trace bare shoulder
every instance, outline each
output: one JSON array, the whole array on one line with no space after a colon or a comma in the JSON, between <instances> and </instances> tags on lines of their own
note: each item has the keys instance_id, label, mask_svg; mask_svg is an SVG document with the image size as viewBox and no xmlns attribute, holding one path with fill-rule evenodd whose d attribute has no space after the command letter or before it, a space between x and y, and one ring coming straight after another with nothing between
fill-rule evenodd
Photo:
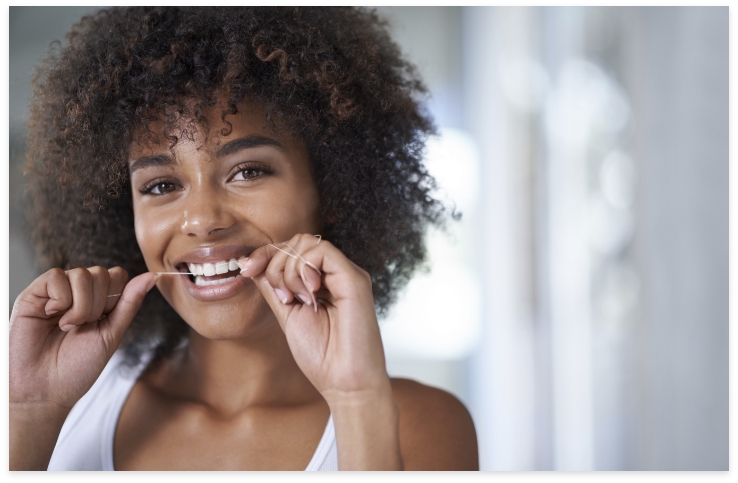
<instances>
[{"instance_id":1,"label":"bare shoulder","mask_svg":"<svg viewBox=\"0 0 738 483\"><path fill-rule=\"evenodd\" d=\"M455 397L448 392L407 379L391 378L394 399L400 411L400 443L405 470L478 470L478 452L476 435L472 419L466 407Z\"/></svg>"}]
</instances>

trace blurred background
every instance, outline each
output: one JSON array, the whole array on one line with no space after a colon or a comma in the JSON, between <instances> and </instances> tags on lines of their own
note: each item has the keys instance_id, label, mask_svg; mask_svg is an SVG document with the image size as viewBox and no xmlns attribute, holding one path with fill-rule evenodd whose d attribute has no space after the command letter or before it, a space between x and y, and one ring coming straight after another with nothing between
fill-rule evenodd
<instances>
[{"instance_id":1,"label":"blurred background","mask_svg":"<svg viewBox=\"0 0 738 483\"><path fill-rule=\"evenodd\" d=\"M445 232L429 232L430 269L413 280L390 315L381 322L390 375L411 378L452 392L468 406L476 425L482 470L728 470L728 7L611 8L607 7L389 7L380 9L407 58L416 64L432 93L427 105L441 132L428 143L427 163L441 186L437 196L454 202L464 217ZM29 245L22 204L25 118L31 70L54 40L61 40L74 22L97 7L10 7L10 273L10 301L38 275Z\"/></svg>"}]
</instances>

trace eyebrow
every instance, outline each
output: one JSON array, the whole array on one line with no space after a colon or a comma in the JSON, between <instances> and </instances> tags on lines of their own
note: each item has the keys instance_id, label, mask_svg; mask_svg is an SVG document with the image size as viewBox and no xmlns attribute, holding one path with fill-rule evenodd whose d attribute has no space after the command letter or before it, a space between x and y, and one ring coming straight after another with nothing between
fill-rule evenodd
<instances>
[{"instance_id":1,"label":"eyebrow","mask_svg":"<svg viewBox=\"0 0 738 483\"><path fill-rule=\"evenodd\" d=\"M243 137L233 140L225 144L218 149L216 153L216 157L221 157L235 153L241 150L263 146L272 146L280 149L285 150L284 146L276 140L268 137L253 135Z\"/></svg>"},{"instance_id":2,"label":"eyebrow","mask_svg":"<svg viewBox=\"0 0 738 483\"><path fill-rule=\"evenodd\" d=\"M251 135L233 140L221 146L216 152L216 157L221 157L229 155L245 149L253 148L263 146L272 146L280 149L285 150L284 146L276 140L271 138L255 135ZM175 160L171 155L165 154L156 154L158 155L145 156L138 159L131 164L130 169L131 174L137 170L152 167L158 167L176 164Z\"/></svg>"},{"instance_id":3,"label":"eyebrow","mask_svg":"<svg viewBox=\"0 0 738 483\"><path fill-rule=\"evenodd\" d=\"M145 156L138 159L131 164L130 169L131 174L137 170L151 167L166 166L177 163L171 155L158 154L151 156Z\"/></svg>"}]
</instances>

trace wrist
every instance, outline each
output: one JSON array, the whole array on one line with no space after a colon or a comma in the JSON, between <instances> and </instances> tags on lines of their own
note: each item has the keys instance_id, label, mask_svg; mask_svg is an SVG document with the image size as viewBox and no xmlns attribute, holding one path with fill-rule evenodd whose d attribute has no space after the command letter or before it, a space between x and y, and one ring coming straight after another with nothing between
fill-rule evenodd
<instances>
[{"instance_id":1,"label":"wrist","mask_svg":"<svg viewBox=\"0 0 738 483\"><path fill-rule=\"evenodd\" d=\"M9 409L11 417L21 421L36 421L40 420L49 421L64 421L72 408L55 403L46 401L15 401L11 400L9 404Z\"/></svg>"},{"instance_id":2,"label":"wrist","mask_svg":"<svg viewBox=\"0 0 738 483\"><path fill-rule=\"evenodd\" d=\"M344 470L399 470L403 468L399 442L399 409L393 397L391 387L388 379L386 387L379 387L372 390L341 392L334 394L327 400L333 418L337 441L339 469Z\"/></svg>"},{"instance_id":3,"label":"wrist","mask_svg":"<svg viewBox=\"0 0 738 483\"><path fill-rule=\"evenodd\" d=\"M394 401L390 380L385 372L381 377L377 377L370 383L359 388L345 389L332 389L322 390L321 394L331 408L332 412L337 410L341 411L384 402Z\"/></svg>"},{"instance_id":4,"label":"wrist","mask_svg":"<svg viewBox=\"0 0 738 483\"><path fill-rule=\"evenodd\" d=\"M356 393L356 392L335 395L331 398L326 400L335 421L351 421L353 425L358 425L365 421L367 425L376 422L381 421L394 424L395 420L399 419L399 410L392 395L391 386L385 390L379 390Z\"/></svg>"},{"instance_id":5,"label":"wrist","mask_svg":"<svg viewBox=\"0 0 738 483\"><path fill-rule=\"evenodd\" d=\"M10 470L46 470L57 439L68 413L69 409L56 404L45 402L11 402L9 408Z\"/></svg>"}]
</instances>

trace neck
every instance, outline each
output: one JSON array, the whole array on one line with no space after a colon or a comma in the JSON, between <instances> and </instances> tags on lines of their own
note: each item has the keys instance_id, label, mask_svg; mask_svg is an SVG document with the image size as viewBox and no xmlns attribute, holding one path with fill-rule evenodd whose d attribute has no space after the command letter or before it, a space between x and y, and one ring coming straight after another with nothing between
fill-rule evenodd
<instances>
[{"instance_id":1,"label":"neck","mask_svg":"<svg viewBox=\"0 0 738 483\"><path fill-rule=\"evenodd\" d=\"M313 403L322 399L319 393L300 370L293 357L281 328L274 321L257 332L245 338L237 340L209 340L190 329L189 345L164 365L155 377L158 383L166 386L166 392L173 396L202 404L224 415L236 414L254 406L287 405Z\"/></svg>"}]
</instances>

